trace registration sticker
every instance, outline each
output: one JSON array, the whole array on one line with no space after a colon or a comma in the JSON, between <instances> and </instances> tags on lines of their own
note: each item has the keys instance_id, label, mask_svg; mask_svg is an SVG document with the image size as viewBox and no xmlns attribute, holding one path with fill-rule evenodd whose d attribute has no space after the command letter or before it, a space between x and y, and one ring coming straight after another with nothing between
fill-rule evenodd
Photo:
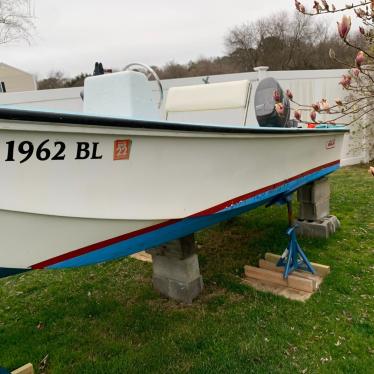
<instances>
[{"instance_id":1,"label":"registration sticker","mask_svg":"<svg viewBox=\"0 0 374 374\"><path fill-rule=\"evenodd\" d=\"M330 140L326 142L326 149L330 149L335 148L335 139L330 139Z\"/></svg>"},{"instance_id":2,"label":"registration sticker","mask_svg":"<svg viewBox=\"0 0 374 374\"><path fill-rule=\"evenodd\" d=\"M114 143L114 147L113 160L128 160L130 156L131 143L131 139L126 139L124 140L115 140Z\"/></svg>"}]
</instances>

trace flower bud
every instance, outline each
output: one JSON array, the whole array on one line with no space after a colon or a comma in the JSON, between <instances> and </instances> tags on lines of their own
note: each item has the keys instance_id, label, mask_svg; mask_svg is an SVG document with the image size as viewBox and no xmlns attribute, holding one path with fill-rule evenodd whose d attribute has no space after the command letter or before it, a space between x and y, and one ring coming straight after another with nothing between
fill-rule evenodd
<instances>
[{"instance_id":1,"label":"flower bud","mask_svg":"<svg viewBox=\"0 0 374 374\"><path fill-rule=\"evenodd\" d=\"M342 88L348 88L350 86L351 82L351 76L347 75L343 75L341 81L338 83L340 84L344 87Z\"/></svg>"},{"instance_id":2,"label":"flower bud","mask_svg":"<svg viewBox=\"0 0 374 374\"><path fill-rule=\"evenodd\" d=\"M318 1L315 0L314 2L313 9L315 9L316 13L319 14L322 9L322 8Z\"/></svg>"},{"instance_id":3,"label":"flower bud","mask_svg":"<svg viewBox=\"0 0 374 374\"><path fill-rule=\"evenodd\" d=\"M313 122L317 121L316 120L316 116L317 114L315 110L314 110L310 112L310 117Z\"/></svg>"},{"instance_id":4,"label":"flower bud","mask_svg":"<svg viewBox=\"0 0 374 374\"><path fill-rule=\"evenodd\" d=\"M360 33L363 35L365 35L365 30L361 25L359 28Z\"/></svg>"},{"instance_id":5,"label":"flower bud","mask_svg":"<svg viewBox=\"0 0 374 374\"><path fill-rule=\"evenodd\" d=\"M322 99L321 102L320 106L322 110L327 112L327 114L330 110L330 105L326 99Z\"/></svg>"},{"instance_id":6,"label":"flower bud","mask_svg":"<svg viewBox=\"0 0 374 374\"><path fill-rule=\"evenodd\" d=\"M351 69L351 74L356 77L358 77L360 73L360 69L356 68L352 68L354 69Z\"/></svg>"},{"instance_id":7,"label":"flower bud","mask_svg":"<svg viewBox=\"0 0 374 374\"><path fill-rule=\"evenodd\" d=\"M281 103L277 103L276 105L275 103L275 108L276 112L280 115L283 115L284 113L284 109L285 111L284 105Z\"/></svg>"},{"instance_id":8,"label":"flower bud","mask_svg":"<svg viewBox=\"0 0 374 374\"><path fill-rule=\"evenodd\" d=\"M277 101L277 103L281 101L281 96L279 90L274 90L273 94L273 98L276 103Z\"/></svg>"},{"instance_id":9,"label":"flower bud","mask_svg":"<svg viewBox=\"0 0 374 374\"><path fill-rule=\"evenodd\" d=\"M299 110L295 110L294 113L294 118L298 121L302 120L301 119L301 111Z\"/></svg>"},{"instance_id":10,"label":"flower bud","mask_svg":"<svg viewBox=\"0 0 374 374\"><path fill-rule=\"evenodd\" d=\"M343 15L341 22L337 22L339 35L342 39L346 39L351 27L351 17L349 16Z\"/></svg>"},{"instance_id":11,"label":"flower bud","mask_svg":"<svg viewBox=\"0 0 374 374\"><path fill-rule=\"evenodd\" d=\"M365 55L363 51L359 51L356 56L355 63L356 61L356 66L359 67L361 66L365 59Z\"/></svg>"},{"instance_id":12,"label":"flower bud","mask_svg":"<svg viewBox=\"0 0 374 374\"><path fill-rule=\"evenodd\" d=\"M318 102L314 104L312 104L312 107L315 112L319 112L321 110L320 105Z\"/></svg>"},{"instance_id":13,"label":"flower bud","mask_svg":"<svg viewBox=\"0 0 374 374\"><path fill-rule=\"evenodd\" d=\"M336 98L335 101L335 103L339 106L343 106L343 103L341 99L340 98Z\"/></svg>"},{"instance_id":14,"label":"flower bud","mask_svg":"<svg viewBox=\"0 0 374 374\"><path fill-rule=\"evenodd\" d=\"M329 56L331 59L335 59L336 55L335 56L335 51L334 50L330 48L329 51Z\"/></svg>"},{"instance_id":15,"label":"flower bud","mask_svg":"<svg viewBox=\"0 0 374 374\"><path fill-rule=\"evenodd\" d=\"M286 95L291 101L293 99L293 95L291 90L289 89L287 89L286 91Z\"/></svg>"},{"instance_id":16,"label":"flower bud","mask_svg":"<svg viewBox=\"0 0 374 374\"><path fill-rule=\"evenodd\" d=\"M321 0L322 3L325 9L325 10L329 11L329 5L326 0Z\"/></svg>"}]
</instances>

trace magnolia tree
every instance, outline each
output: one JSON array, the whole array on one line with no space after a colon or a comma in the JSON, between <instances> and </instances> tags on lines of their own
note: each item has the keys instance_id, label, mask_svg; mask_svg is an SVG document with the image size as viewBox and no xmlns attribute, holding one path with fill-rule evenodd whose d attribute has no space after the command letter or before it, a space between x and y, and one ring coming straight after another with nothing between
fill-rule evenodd
<instances>
[{"instance_id":1,"label":"magnolia tree","mask_svg":"<svg viewBox=\"0 0 374 374\"><path fill-rule=\"evenodd\" d=\"M31 7L30 0L0 0L0 44L3 44L16 41L21 39L26 40L30 40L30 31L33 27Z\"/></svg>"},{"instance_id":2,"label":"magnolia tree","mask_svg":"<svg viewBox=\"0 0 374 374\"><path fill-rule=\"evenodd\" d=\"M339 83L347 93L346 98L337 98L334 103L330 104L327 100L323 98L319 101L309 105L304 105L296 102L290 90L287 90L286 94L290 100L296 107L294 110L294 116L296 120L301 121L303 110L308 112L309 122L318 123L319 114L329 114L329 120L322 122L334 124L340 122L344 122L350 124L374 111L374 0L368 1L361 0L343 7L339 8L327 0L315 1L311 5L309 9L299 1L295 0L296 10L305 15L314 16L329 13L343 13L341 20L337 24L337 30L340 37L346 45L356 50L356 57L350 65L337 59L334 50L330 49L329 53L330 58L338 62L347 67L347 73L343 75ZM361 40L357 43L357 33L350 39L352 33L351 26L351 16L346 12L350 12L356 16L361 23L357 31L361 36ZM279 102L275 107L276 111L281 115L284 111L283 105ZM275 91L274 98L276 101L279 93Z\"/></svg>"}]
</instances>

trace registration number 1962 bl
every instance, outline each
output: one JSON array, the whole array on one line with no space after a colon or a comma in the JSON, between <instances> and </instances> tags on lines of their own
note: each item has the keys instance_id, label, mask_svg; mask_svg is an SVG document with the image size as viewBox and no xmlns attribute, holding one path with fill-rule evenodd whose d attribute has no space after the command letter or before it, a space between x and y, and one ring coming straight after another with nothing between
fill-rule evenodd
<instances>
[{"instance_id":1,"label":"registration number 1962 bl","mask_svg":"<svg viewBox=\"0 0 374 374\"><path fill-rule=\"evenodd\" d=\"M6 142L5 153L5 161L11 162L16 161L23 163L34 157L38 160L43 161L51 160L54 161L64 160L66 156L66 144L62 141L53 141L47 139L38 144L34 144L33 142L27 140L19 142L13 141ZM99 142L82 142L75 142L75 148L72 155L75 160L98 159L102 159L103 157L99 151Z\"/></svg>"}]
</instances>

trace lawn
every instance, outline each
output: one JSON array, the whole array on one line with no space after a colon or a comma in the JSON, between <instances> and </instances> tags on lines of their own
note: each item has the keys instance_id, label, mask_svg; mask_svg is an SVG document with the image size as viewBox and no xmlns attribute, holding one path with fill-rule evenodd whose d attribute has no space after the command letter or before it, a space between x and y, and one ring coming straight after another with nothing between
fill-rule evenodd
<instances>
[{"instance_id":1,"label":"lawn","mask_svg":"<svg viewBox=\"0 0 374 374\"><path fill-rule=\"evenodd\" d=\"M38 370L40 361L47 355L47 368L36 372L51 373L215 373L219 372L242 373L374 373L374 178L367 173L367 165L341 169L330 177L332 188L331 212L341 219L342 229L328 240L298 239L311 261L331 265L332 271L316 294L304 304L256 291L241 283L244 264L256 265L265 252L281 253L286 245L287 216L285 207L259 208L233 220L198 233L199 255L205 286L202 296L189 307L160 297L151 287L152 265L129 258L100 265L62 271L37 271L0 280L0 365L12 369L31 361Z\"/></svg>"}]
</instances>

